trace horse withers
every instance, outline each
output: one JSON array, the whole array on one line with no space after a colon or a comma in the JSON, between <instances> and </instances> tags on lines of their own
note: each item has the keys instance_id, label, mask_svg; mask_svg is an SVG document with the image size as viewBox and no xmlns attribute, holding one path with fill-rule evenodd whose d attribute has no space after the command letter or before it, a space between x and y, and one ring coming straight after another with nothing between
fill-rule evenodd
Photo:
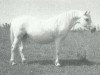
<instances>
[{"instance_id":1,"label":"horse withers","mask_svg":"<svg viewBox=\"0 0 100 75\"><path fill-rule=\"evenodd\" d=\"M92 26L91 25L91 19L90 12L86 11L72 10L71 11L65 12L55 17L51 18L47 20L45 20L37 19L31 16L21 16L13 19L11 23L10 32L11 38L10 36L11 40L11 57L10 61L13 66L15 64L14 59L14 51L18 48L19 48L19 52L21 56L22 60L22 63L26 60L22 51L23 49L23 45L26 43L27 37L31 37L29 38L33 39L34 43L45 44L47 44L51 42L55 42L55 49L56 51L55 56L56 54L55 59L55 64L56 66L60 66L59 60L58 56L59 56L60 45L61 43L66 37L68 33L71 29L73 26L78 25L80 26L76 28L78 29L80 27L87 30L90 30Z\"/></svg>"}]
</instances>

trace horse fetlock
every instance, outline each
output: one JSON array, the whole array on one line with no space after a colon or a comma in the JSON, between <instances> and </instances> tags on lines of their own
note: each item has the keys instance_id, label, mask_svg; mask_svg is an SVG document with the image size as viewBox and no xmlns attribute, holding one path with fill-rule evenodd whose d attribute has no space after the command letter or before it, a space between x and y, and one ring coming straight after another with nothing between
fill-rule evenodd
<instances>
[{"instance_id":1,"label":"horse fetlock","mask_svg":"<svg viewBox=\"0 0 100 75\"><path fill-rule=\"evenodd\" d=\"M55 65L58 66L60 66L59 60L57 58L55 61Z\"/></svg>"},{"instance_id":2,"label":"horse fetlock","mask_svg":"<svg viewBox=\"0 0 100 75\"><path fill-rule=\"evenodd\" d=\"M22 62L23 64L27 62L25 58L21 60L23 61Z\"/></svg>"},{"instance_id":3,"label":"horse fetlock","mask_svg":"<svg viewBox=\"0 0 100 75\"><path fill-rule=\"evenodd\" d=\"M10 63L12 66L15 65L17 64L13 61L15 60L10 60Z\"/></svg>"},{"instance_id":4,"label":"horse fetlock","mask_svg":"<svg viewBox=\"0 0 100 75\"><path fill-rule=\"evenodd\" d=\"M58 66L59 68L60 64L59 62L55 62L55 66Z\"/></svg>"}]
</instances>

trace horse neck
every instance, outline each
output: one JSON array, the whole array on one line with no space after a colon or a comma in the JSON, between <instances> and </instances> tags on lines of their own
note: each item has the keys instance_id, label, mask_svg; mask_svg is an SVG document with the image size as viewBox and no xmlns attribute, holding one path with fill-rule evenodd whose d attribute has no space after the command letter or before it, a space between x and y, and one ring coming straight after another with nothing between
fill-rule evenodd
<instances>
[{"instance_id":1,"label":"horse neck","mask_svg":"<svg viewBox=\"0 0 100 75\"><path fill-rule=\"evenodd\" d=\"M74 12L68 12L67 15L66 19L67 18L68 18L68 22L69 28L70 29L74 26L78 18L79 18L78 13Z\"/></svg>"}]
</instances>

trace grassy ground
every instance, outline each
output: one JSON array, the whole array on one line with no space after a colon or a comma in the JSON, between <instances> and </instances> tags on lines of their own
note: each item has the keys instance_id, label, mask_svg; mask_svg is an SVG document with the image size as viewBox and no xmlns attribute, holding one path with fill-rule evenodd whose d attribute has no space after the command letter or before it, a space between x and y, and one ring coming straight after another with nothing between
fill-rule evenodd
<instances>
[{"instance_id":1,"label":"grassy ground","mask_svg":"<svg viewBox=\"0 0 100 75\"><path fill-rule=\"evenodd\" d=\"M6 29L0 28L0 75L100 75L100 41L100 32L97 32L92 34L89 32L71 32L69 33L67 38L66 39L63 43L61 48L59 57L60 59L61 67L56 67L54 64L55 51L54 48L54 43L48 44L49 45L32 44L28 45L23 51L24 54L27 59L27 64L21 64L20 60L21 61L19 53L16 50L16 61L18 64L14 66L12 66L9 64L10 56L10 42L9 33L9 29L5 28ZM80 56L85 54L84 53L86 50L86 55L88 60L87 61L83 60L78 60L79 57L82 57Z\"/></svg>"}]
</instances>

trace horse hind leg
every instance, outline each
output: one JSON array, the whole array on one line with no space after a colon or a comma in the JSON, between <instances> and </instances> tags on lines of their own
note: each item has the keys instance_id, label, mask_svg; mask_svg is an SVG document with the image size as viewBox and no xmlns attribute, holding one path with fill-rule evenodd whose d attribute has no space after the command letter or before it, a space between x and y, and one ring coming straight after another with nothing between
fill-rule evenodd
<instances>
[{"instance_id":1,"label":"horse hind leg","mask_svg":"<svg viewBox=\"0 0 100 75\"><path fill-rule=\"evenodd\" d=\"M13 43L14 39L14 35L12 29L10 27L10 36L11 46Z\"/></svg>"},{"instance_id":2,"label":"horse hind leg","mask_svg":"<svg viewBox=\"0 0 100 75\"><path fill-rule=\"evenodd\" d=\"M19 47L19 51L22 61L22 63L24 63L26 59L22 51L23 51L23 44L22 40Z\"/></svg>"},{"instance_id":3,"label":"horse hind leg","mask_svg":"<svg viewBox=\"0 0 100 75\"><path fill-rule=\"evenodd\" d=\"M56 66L60 66L59 60L58 56L59 58L59 50L60 46L59 48L60 44L60 41L62 40L58 39L56 40L55 41L56 51L56 55L55 64Z\"/></svg>"},{"instance_id":4,"label":"horse hind leg","mask_svg":"<svg viewBox=\"0 0 100 75\"><path fill-rule=\"evenodd\" d=\"M15 49L17 49L19 41L19 39L18 38L14 38L14 40L11 47L11 60L10 58L11 65L15 65L14 58L14 53Z\"/></svg>"}]
</instances>

